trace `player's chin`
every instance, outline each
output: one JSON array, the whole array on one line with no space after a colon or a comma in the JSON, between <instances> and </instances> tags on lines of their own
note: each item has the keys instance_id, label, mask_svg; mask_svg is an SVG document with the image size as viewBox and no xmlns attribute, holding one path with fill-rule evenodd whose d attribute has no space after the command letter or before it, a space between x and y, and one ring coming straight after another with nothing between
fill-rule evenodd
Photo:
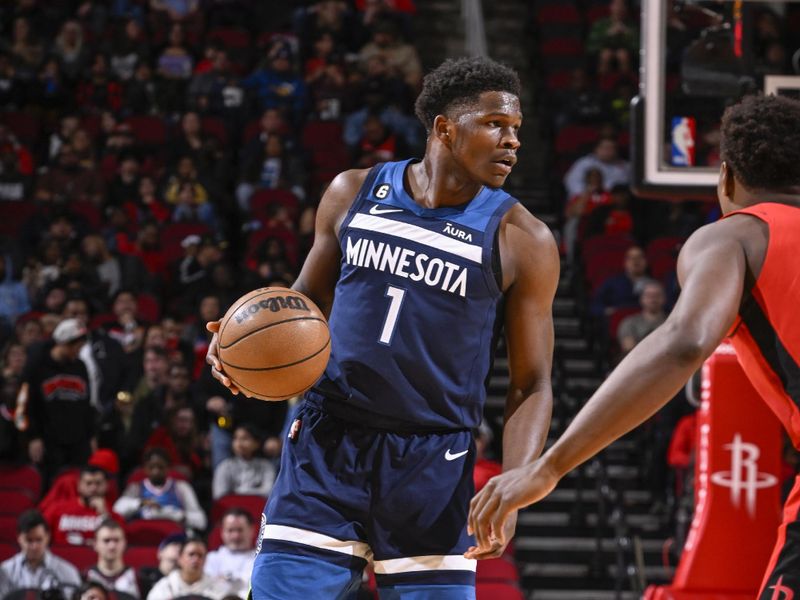
<instances>
[{"instance_id":1,"label":"player's chin","mask_svg":"<svg viewBox=\"0 0 800 600\"><path fill-rule=\"evenodd\" d=\"M512 170L511 166L500 163L491 162L484 170L481 177L482 183L488 187L497 188L502 187Z\"/></svg>"}]
</instances>

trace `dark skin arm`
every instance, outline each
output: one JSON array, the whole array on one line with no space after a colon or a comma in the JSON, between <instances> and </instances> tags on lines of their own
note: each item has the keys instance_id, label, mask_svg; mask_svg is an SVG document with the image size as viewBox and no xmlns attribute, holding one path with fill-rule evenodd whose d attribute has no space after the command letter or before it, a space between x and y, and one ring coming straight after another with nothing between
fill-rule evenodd
<instances>
[{"instance_id":1,"label":"dark skin arm","mask_svg":"<svg viewBox=\"0 0 800 600\"><path fill-rule=\"evenodd\" d=\"M548 228L521 206L516 206L507 215L500 227L500 249L506 302L505 321L509 361L510 381L505 410L505 421L503 433L503 470L507 471L528 464L540 455L546 441L552 413L552 396L551 375L553 344L552 302L558 282L560 262L555 242ZM479 559L494 558L500 556L513 535L517 518L515 511L504 524L503 535L489 539L476 530L477 546L470 548L464 556Z\"/></svg>"},{"instance_id":2,"label":"dark skin arm","mask_svg":"<svg viewBox=\"0 0 800 600\"><path fill-rule=\"evenodd\" d=\"M766 246L766 226L755 218L738 215L698 230L686 243L679 256L678 273L683 291L667 321L631 351L581 410L561 437L540 459L492 479L471 502L469 524L485 547L491 537L503 537L505 523L518 509L540 500L551 492L565 474L647 419L668 402L724 338L737 317L745 285L752 285L762 264Z\"/></svg>"},{"instance_id":3,"label":"dark skin arm","mask_svg":"<svg viewBox=\"0 0 800 600\"><path fill-rule=\"evenodd\" d=\"M315 302L325 315L329 316L333 301L335 286L338 278L341 255L338 237L339 228L368 173L368 170L351 170L342 173L333 180L321 199L316 218L314 243L298 277L292 288L302 293ZM218 333L221 321L207 323L207 329L214 334L211 340L205 362L211 365L212 375L235 394L239 393L238 389L222 370L218 355Z\"/></svg>"}]
</instances>

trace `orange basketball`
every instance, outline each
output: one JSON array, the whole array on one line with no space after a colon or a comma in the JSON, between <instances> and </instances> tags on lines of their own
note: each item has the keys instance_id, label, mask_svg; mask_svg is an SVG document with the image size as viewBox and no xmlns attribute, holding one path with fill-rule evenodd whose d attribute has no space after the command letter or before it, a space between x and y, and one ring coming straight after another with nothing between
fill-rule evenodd
<instances>
[{"instance_id":1,"label":"orange basketball","mask_svg":"<svg viewBox=\"0 0 800 600\"><path fill-rule=\"evenodd\" d=\"M324 371L330 354L330 335L326 319L317 306L303 294L286 288L270 287L255 290L239 298L224 315L219 332L219 357L225 373L242 392L263 400L281 400L303 393L317 381Z\"/></svg>"}]
</instances>

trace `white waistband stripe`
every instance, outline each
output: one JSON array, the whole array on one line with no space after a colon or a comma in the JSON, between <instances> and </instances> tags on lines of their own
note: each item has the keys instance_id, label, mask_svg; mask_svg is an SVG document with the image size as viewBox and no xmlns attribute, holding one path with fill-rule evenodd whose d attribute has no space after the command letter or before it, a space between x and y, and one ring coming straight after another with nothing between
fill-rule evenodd
<instances>
[{"instance_id":1,"label":"white waistband stripe","mask_svg":"<svg viewBox=\"0 0 800 600\"><path fill-rule=\"evenodd\" d=\"M362 558L369 561L373 555L367 543L359 541L343 541L323 534L289 526L270 524L265 526L262 538L292 542Z\"/></svg>"},{"instance_id":2,"label":"white waistband stripe","mask_svg":"<svg viewBox=\"0 0 800 600\"><path fill-rule=\"evenodd\" d=\"M449 570L475 571L477 561L473 559L468 559L460 555L429 555L377 561L374 562L374 570L376 574L387 575L411 572Z\"/></svg>"},{"instance_id":3,"label":"white waistband stripe","mask_svg":"<svg viewBox=\"0 0 800 600\"><path fill-rule=\"evenodd\" d=\"M349 225L351 228L381 232L392 236L411 240L430 247L463 257L473 262L482 263L482 248L478 245L472 245L423 228L418 226L385 218L360 213L355 215Z\"/></svg>"}]
</instances>

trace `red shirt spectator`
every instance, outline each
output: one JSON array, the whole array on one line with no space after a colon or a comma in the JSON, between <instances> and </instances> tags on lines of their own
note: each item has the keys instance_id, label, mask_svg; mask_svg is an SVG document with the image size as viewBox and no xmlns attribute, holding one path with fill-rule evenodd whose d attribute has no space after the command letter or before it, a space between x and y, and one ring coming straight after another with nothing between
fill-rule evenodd
<instances>
[{"instance_id":1,"label":"red shirt spectator","mask_svg":"<svg viewBox=\"0 0 800 600\"><path fill-rule=\"evenodd\" d=\"M59 501L50 505L43 514L52 532L54 544L93 545L95 531L104 520L110 517L122 524L125 522L117 515L111 511L105 497L108 484L106 472L99 467L88 465L81 469L77 487L77 496L71 499Z\"/></svg>"}]
</instances>

